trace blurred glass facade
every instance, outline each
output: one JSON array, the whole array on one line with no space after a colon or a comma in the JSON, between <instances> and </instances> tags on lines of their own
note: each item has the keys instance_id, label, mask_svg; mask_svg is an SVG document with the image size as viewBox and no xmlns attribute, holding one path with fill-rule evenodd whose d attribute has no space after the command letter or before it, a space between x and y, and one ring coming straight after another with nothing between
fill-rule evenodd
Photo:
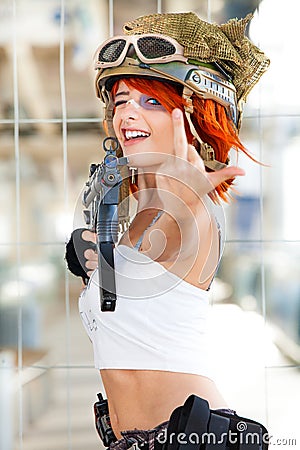
<instances>
[{"instance_id":1,"label":"blurred glass facade","mask_svg":"<svg viewBox=\"0 0 300 450\"><path fill-rule=\"evenodd\" d=\"M242 318L249 317L254 328L245 328L252 343L248 349L251 361L246 374L241 367L250 361L230 347L235 373L230 377L230 366L220 372L220 381L237 411L261 420L280 438L293 438L296 434L296 406L299 402L300 324L300 215L298 203L298 172L300 141L300 94L296 84L299 63L295 35L300 8L297 0L236 1L232 0L140 1L108 0L0 0L0 343L1 355L0 378L0 448L4 450L21 449L82 449L84 445L92 449L100 448L93 424L92 405L100 388L98 376L93 366L92 350L77 314L77 298L82 283L66 271L64 259L65 243L78 219L74 215L91 162L102 161L102 104L95 98L92 60L97 44L113 33L120 33L123 22L144 14L158 12L196 11L203 19L219 22L255 12L248 34L271 58L271 67L250 95L245 108L241 138L254 157L266 165L259 165L241 156L238 163L246 169L247 176L237 182L234 202L224 206L227 224L226 248L213 290L217 321L214 333L216 352L221 354L222 333L232 327L233 340L242 341L243 328L237 326ZM266 348L262 360L256 360L267 337L275 346Z\"/></svg>"}]
</instances>

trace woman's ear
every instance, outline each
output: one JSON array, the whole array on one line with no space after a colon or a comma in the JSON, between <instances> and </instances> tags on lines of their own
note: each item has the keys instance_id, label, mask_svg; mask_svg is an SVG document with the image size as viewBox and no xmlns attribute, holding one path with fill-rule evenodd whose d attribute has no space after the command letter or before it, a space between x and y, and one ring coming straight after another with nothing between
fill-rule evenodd
<instances>
[{"instance_id":1,"label":"woman's ear","mask_svg":"<svg viewBox=\"0 0 300 450\"><path fill-rule=\"evenodd\" d=\"M108 126L107 121L105 118L102 123L104 131L107 137L108 136L109 136Z\"/></svg>"}]
</instances>

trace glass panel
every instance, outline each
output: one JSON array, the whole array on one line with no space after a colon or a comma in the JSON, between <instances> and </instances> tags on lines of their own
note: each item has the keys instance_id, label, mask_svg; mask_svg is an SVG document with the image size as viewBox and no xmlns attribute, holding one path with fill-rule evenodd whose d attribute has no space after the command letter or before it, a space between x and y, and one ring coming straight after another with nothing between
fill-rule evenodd
<instances>
[{"instance_id":1,"label":"glass panel","mask_svg":"<svg viewBox=\"0 0 300 450\"><path fill-rule=\"evenodd\" d=\"M66 449L99 448L92 409L96 393L103 390L98 373L94 368L92 347L78 316L77 300L82 281L68 273L64 261L65 243L77 221L81 190L87 178L90 163L102 161L102 105L95 96L92 60L95 48L112 32L120 34L125 21L161 10L165 12L194 11L204 19L221 23L232 17L242 17L259 6L248 34L271 57L271 68L251 94L245 108L241 139L254 157L269 166L265 167L241 156L238 161L246 170L247 176L236 181L237 193L232 204L224 206L227 224L227 243L217 277L212 287L211 350L214 357L217 381L230 406L240 414L268 423L271 433L278 438L295 438L299 375L296 368L300 361L299 246L298 178L300 101L294 78L298 72L297 45L294 35L299 14L297 0L286 0L284 7L269 0L229 1L225 0L147 1L133 0L129 3L122 0L107 1L89 0L85 2L44 0L42 9L38 0L2 1L0 7L0 158L0 349L0 403L6 414L0 414L0 447L6 449ZM61 13L63 4L65 13L63 34L61 28Z\"/></svg>"},{"instance_id":2,"label":"glass panel","mask_svg":"<svg viewBox=\"0 0 300 450\"><path fill-rule=\"evenodd\" d=\"M99 449L100 442L94 427L93 408L93 404L96 400L95 390L100 389L101 386L97 387L97 380L94 367L90 369L71 367L69 369L61 368L52 369L48 377L47 382L41 377L29 388L35 390L35 393L39 392L40 396L44 395L46 407L43 411L39 411L39 402L28 405L27 412L34 420L32 425L27 429L23 439L23 444L22 449L27 450L39 450L44 442L48 449L66 449L71 448L76 450L80 450L86 446L92 450ZM46 400L50 390L51 400L50 404Z\"/></svg>"},{"instance_id":3,"label":"glass panel","mask_svg":"<svg viewBox=\"0 0 300 450\"><path fill-rule=\"evenodd\" d=\"M223 288L223 295L220 295L220 301L229 301L240 306L242 309L254 311L261 315L264 310L263 304L261 263L262 263L262 249L261 244L242 241L237 243L232 243L228 242L225 246L223 257L218 272L218 277L225 285Z\"/></svg>"},{"instance_id":4,"label":"glass panel","mask_svg":"<svg viewBox=\"0 0 300 450\"><path fill-rule=\"evenodd\" d=\"M0 39L0 87L1 85L0 94L0 121L11 121L13 118L13 107L14 103L13 90L13 54L12 50L13 30L13 6L11 1L7 0L2 0L0 4L0 26L1 30ZM4 127L0 123L0 128L1 134Z\"/></svg>"},{"instance_id":5,"label":"glass panel","mask_svg":"<svg viewBox=\"0 0 300 450\"><path fill-rule=\"evenodd\" d=\"M135 0L130 4L130 8L128 8L128 4L126 4L121 0L114 0L113 5L113 22L114 34L123 34L122 29L124 23L130 20L132 20L140 16L148 14L153 14L157 12L157 7L159 2L156 0L150 0L146 2L140 2L139 0ZM176 4L175 7L176 10Z\"/></svg>"},{"instance_id":6,"label":"glass panel","mask_svg":"<svg viewBox=\"0 0 300 450\"><path fill-rule=\"evenodd\" d=\"M239 243L227 243L217 277L216 284L213 288L214 300L217 304L232 303L239 306L243 311L248 313L250 319L256 317L257 323L255 337L257 337L257 327L260 327L261 339L266 340L265 353L265 365L288 365L290 360L300 362L300 300L299 265L300 249L299 244L291 243L262 244L243 241ZM263 326L265 317L267 326L264 330ZM249 329L249 336L254 339L253 335ZM240 321L236 321L233 325L234 328ZM258 339L258 350L260 347L260 339ZM275 344L271 346L271 341Z\"/></svg>"},{"instance_id":7,"label":"glass panel","mask_svg":"<svg viewBox=\"0 0 300 450\"><path fill-rule=\"evenodd\" d=\"M297 174L297 166L300 129L299 117L292 117L280 116L263 118L246 116L243 125L240 137L247 149L263 166L252 161L244 155L239 155L238 164L246 170L246 177L240 177L236 182L237 195L235 195L235 200L229 208L225 208L228 222L227 235L228 240L239 239L294 240L299 238L300 217L296 205L298 201ZM264 193L263 197L259 194L262 188ZM234 153L231 161L235 161L236 156Z\"/></svg>"},{"instance_id":8,"label":"glass panel","mask_svg":"<svg viewBox=\"0 0 300 450\"><path fill-rule=\"evenodd\" d=\"M16 30L18 88L20 116L23 120L34 119L40 121L55 119L61 117L61 107L59 73L60 22L60 3L49 0L44 2L42 8L38 6L38 2L34 1L26 1L18 2L16 9ZM43 129L51 127L46 124L41 124L37 126Z\"/></svg>"},{"instance_id":9,"label":"glass panel","mask_svg":"<svg viewBox=\"0 0 300 450\"><path fill-rule=\"evenodd\" d=\"M300 398L299 387L299 368L268 368L266 380L267 384L268 412L268 429L272 437L271 442L275 447L280 445L289 450L294 450L298 447L300 440L300 436L298 424L298 410Z\"/></svg>"},{"instance_id":10,"label":"glass panel","mask_svg":"<svg viewBox=\"0 0 300 450\"><path fill-rule=\"evenodd\" d=\"M66 42L64 56L64 74L65 82L68 120L76 119L74 125L80 130L83 121L90 118L98 118L102 113L102 105L95 95L94 78L96 73L93 67L93 59L95 50L102 41L108 37L108 2L98 2L94 0L89 0L83 3L73 2L66 6L66 10L69 26L65 29L66 33Z\"/></svg>"},{"instance_id":11,"label":"glass panel","mask_svg":"<svg viewBox=\"0 0 300 450\"><path fill-rule=\"evenodd\" d=\"M224 278L217 278L212 289L212 294L214 298L212 311L209 326L209 335L210 341L209 348L214 368L214 378L228 405L239 414L258 419L264 417L266 404L265 395L265 369L266 357L270 357L270 349L275 352L274 346L266 334L264 322L260 314L252 310L246 309L228 297L222 301L220 297L220 293L228 294L231 287ZM253 391L257 399L253 401Z\"/></svg>"},{"instance_id":12,"label":"glass panel","mask_svg":"<svg viewBox=\"0 0 300 450\"><path fill-rule=\"evenodd\" d=\"M266 291L266 307L267 317L272 327L273 335L273 339L282 351L285 354L294 361L300 362L300 263L300 247L299 243L277 243L265 245L265 269Z\"/></svg>"}]
</instances>

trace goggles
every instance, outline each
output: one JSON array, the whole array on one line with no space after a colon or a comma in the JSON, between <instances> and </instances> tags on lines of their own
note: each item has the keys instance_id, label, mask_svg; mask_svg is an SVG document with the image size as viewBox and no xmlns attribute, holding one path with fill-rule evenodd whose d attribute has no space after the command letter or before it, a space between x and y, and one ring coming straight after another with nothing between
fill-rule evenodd
<instances>
[{"instance_id":1,"label":"goggles","mask_svg":"<svg viewBox=\"0 0 300 450\"><path fill-rule=\"evenodd\" d=\"M134 48L137 56L142 63L163 63L173 61L181 61L186 63L189 60L183 55L184 49L178 42L170 37L158 34L145 34L141 35L121 36L115 36L107 40L98 47L95 53L94 60L94 69L102 69L119 66L124 60L131 44Z\"/></svg>"}]
</instances>

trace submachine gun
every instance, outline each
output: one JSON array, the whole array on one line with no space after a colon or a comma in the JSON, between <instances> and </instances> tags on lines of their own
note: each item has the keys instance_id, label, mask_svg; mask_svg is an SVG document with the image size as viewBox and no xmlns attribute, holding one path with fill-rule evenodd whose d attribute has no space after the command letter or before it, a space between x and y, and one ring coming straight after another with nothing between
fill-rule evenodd
<instances>
[{"instance_id":1,"label":"submachine gun","mask_svg":"<svg viewBox=\"0 0 300 450\"><path fill-rule=\"evenodd\" d=\"M119 168L121 166L127 165L128 161L126 157L119 158L116 156L119 144L116 138L109 137L104 139L103 144L103 148L106 154L103 160L100 164L91 164L88 180L82 196L82 203L86 209L83 211L85 223L91 231L96 232L97 243L99 284L101 311L114 311L116 304L116 294L114 258L114 246L118 239L118 231L119 227L118 212L119 192L122 181L122 177Z\"/></svg>"}]
</instances>

